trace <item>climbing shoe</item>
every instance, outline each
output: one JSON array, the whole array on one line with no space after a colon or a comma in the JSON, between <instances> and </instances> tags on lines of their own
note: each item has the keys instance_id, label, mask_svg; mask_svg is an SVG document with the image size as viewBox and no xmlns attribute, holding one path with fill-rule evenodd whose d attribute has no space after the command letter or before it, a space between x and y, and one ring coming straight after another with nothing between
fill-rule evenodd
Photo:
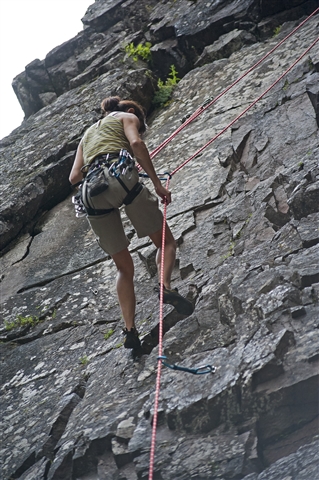
<instances>
[{"instance_id":1,"label":"climbing shoe","mask_svg":"<svg viewBox=\"0 0 319 480\"><path fill-rule=\"evenodd\" d=\"M192 303L188 300L179 294L177 288L171 289L167 289L165 286L163 289L163 303L172 305L176 310L179 313L183 315L190 315L194 312L194 307Z\"/></svg>"},{"instance_id":2,"label":"climbing shoe","mask_svg":"<svg viewBox=\"0 0 319 480\"><path fill-rule=\"evenodd\" d=\"M125 348L132 349L139 349L141 346L140 339L139 339L137 330L134 327L130 329L132 330L127 330L126 327L123 331L124 336L125 334L124 346Z\"/></svg>"}]
</instances>

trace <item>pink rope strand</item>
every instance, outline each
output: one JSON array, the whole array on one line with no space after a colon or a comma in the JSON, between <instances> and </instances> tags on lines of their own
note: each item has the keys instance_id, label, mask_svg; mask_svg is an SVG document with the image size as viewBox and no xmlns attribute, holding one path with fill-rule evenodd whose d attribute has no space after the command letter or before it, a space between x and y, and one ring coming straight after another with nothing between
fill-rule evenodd
<instances>
[{"instance_id":1,"label":"pink rope strand","mask_svg":"<svg viewBox=\"0 0 319 480\"><path fill-rule=\"evenodd\" d=\"M161 251L161 260L160 283L160 293L159 332L158 357L162 356L162 352L163 324L163 298L164 276L165 247L166 228L167 206L166 198L164 201L163 216L162 240ZM149 480L153 480L154 461L155 451L158 410L159 399L160 389L160 383L162 363L160 359L158 359L158 364L155 395L154 408L152 427L151 448L150 455L149 476ZM168 178L166 182L166 189L168 189L170 179Z\"/></svg>"},{"instance_id":2,"label":"pink rope strand","mask_svg":"<svg viewBox=\"0 0 319 480\"><path fill-rule=\"evenodd\" d=\"M172 176L198 155L213 142L220 136L229 128L248 111L261 99L289 72L310 50L319 40L319 36L306 50L279 78L272 84L253 102L242 112L222 130L210 140L202 147L198 150L190 157L173 171L170 176Z\"/></svg>"},{"instance_id":3,"label":"pink rope strand","mask_svg":"<svg viewBox=\"0 0 319 480\"><path fill-rule=\"evenodd\" d=\"M261 99L300 61L311 49L319 40L319 36L292 65L252 103L231 122L220 132L173 171L170 176L172 176L198 155L229 128ZM149 476L148 480L153 480L154 465L157 424L160 387L161 371L162 363L160 358L158 358L158 364L154 406L154 410L152 426L151 447L150 453ZM160 298L159 341L159 357L163 356L162 355L163 321L163 293L164 271L166 226L167 210L167 204L164 200L163 218L161 263L160 282ZM166 183L166 190L169 186L169 177Z\"/></svg>"},{"instance_id":4,"label":"pink rope strand","mask_svg":"<svg viewBox=\"0 0 319 480\"><path fill-rule=\"evenodd\" d=\"M244 78L267 58L289 38L298 30L313 16L319 11L319 7L294 29L282 40L276 45L258 61L249 69L242 75L238 78L230 85L205 106L201 106L174 132L156 148L151 152L150 157L153 159L174 137L182 130L194 120L202 113L215 103L232 88Z\"/></svg>"}]
</instances>

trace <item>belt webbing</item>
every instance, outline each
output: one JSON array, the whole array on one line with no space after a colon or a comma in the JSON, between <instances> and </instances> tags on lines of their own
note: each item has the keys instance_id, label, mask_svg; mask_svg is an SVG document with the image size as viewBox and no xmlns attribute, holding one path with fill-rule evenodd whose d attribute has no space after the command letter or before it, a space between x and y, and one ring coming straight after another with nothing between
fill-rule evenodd
<instances>
[{"instance_id":1,"label":"belt webbing","mask_svg":"<svg viewBox=\"0 0 319 480\"><path fill-rule=\"evenodd\" d=\"M124 205L128 205L132 203L133 201L141 191L143 189L143 185L139 182L138 182L133 186L131 190L130 191L118 175L116 178L121 185L127 193L127 196L124 198L123 203Z\"/></svg>"},{"instance_id":2,"label":"belt webbing","mask_svg":"<svg viewBox=\"0 0 319 480\"><path fill-rule=\"evenodd\" d=\"M133 201L141 191L143 189L143 185L139 182L137 182L129 192L125 198L124 198L123 202L126 206L132 203Z\"/></svg>"},{"instance_id":3,"label":"belt webbing","mask_svg":"<svg viewBox=\"0 0 319 480\"><path fill-rule=\"evenodd\" d=\"M114 208L106 209L93 209L86 207L85 208L87 215L92 216L99 215L103 215L109 213L114 210Z\"/></svg>"}]
</instances>

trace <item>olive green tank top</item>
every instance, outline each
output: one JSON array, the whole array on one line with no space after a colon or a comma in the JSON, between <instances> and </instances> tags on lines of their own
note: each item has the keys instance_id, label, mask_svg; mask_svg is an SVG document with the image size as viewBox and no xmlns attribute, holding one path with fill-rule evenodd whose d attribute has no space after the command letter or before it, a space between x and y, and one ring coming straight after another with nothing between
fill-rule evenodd
<instances>
[{"instance_id":1,"label":"olive green tank top","mask_svg":"<svg viewBox=\"0 0 319 480\"><path fill-rule=\"evenodd\" d=\"M133 155L130 145L125 135L123 125L121 121L113 116L109 115L87 129L82 139L82 146L83 150L84 164L90 164L97 156L109 153L119 153L122 148L127 150Z\"/></svg>"}]
</instances>

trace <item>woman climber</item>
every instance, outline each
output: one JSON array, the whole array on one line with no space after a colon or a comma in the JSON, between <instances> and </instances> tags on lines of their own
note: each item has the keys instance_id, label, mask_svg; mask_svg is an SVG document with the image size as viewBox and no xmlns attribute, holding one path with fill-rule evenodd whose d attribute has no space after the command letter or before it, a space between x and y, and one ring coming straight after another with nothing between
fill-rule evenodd
<instances>
[{"instance_id":1,"label":"woman climber","mask_svg":"<svg viewBox=\"0 0 319 480\"><path fill-rule=\"evenodd\" d=\"M79 145L69 179L72 185L84 181L81 187L82 199L89 222L97 237L100 247L113 258L118 271L116 284L118 298L125 325L124 333L125 335L124 348L139 349L141 345L134 322L136 302L133 281L134 269L132 257L128 250L129 242L125 234L121 220L119 208L124 204L126 213L139 237L149 236L157 248L156 262L159 276L161 265L162 224L163 220L162 213L158 207L158 200L146 187L139 182L139 176L133 157L134 156L151 180L154 186L156 194L168 205L171 201L171 193L163 187L156 173L147 148L140 136L146 129L144 110L138 103L130 100L122 100L118 97L108 97L102 101L101 107L105 117L87 129ZM165 257L163 287L163 301L174 306L179 313L189 316L193 311L193 304L178 293L177 289L171 289L171 275L175 264L176 244L169 228L166 224L164 252Z\"/></svg>"}]
</instances>

